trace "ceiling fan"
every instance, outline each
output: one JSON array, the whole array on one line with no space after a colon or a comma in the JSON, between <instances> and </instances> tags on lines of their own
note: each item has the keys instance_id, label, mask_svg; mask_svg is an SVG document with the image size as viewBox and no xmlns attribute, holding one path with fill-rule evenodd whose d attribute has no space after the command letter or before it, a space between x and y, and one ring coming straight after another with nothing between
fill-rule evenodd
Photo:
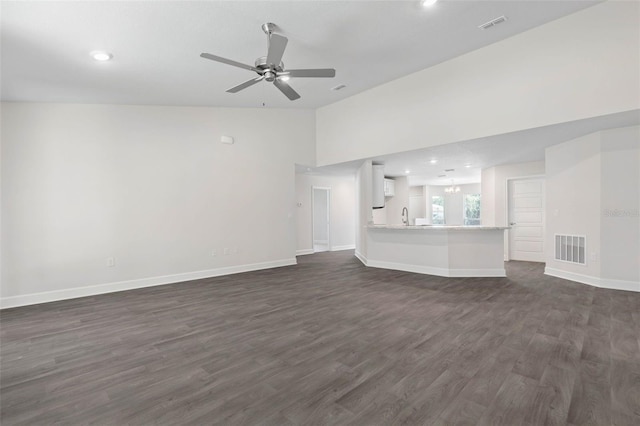
<instances>
[{"instance_id":1,"label":"ceiling fan","mask_svg":"<svg viewBox=\"0 0 640 426\"><path fill-rule=\"evenodd\" d=\"M273 33L276 27L274 23L266 23L262 25L263 31L267 34L268 42L268 49L267 56L261 57L255 60L255 65L251 66L228 59L207 53L201 53L201 57L256 72L259 76L231 88L225 92L236 93L253 85L263 80L271 82L288 98L292 101L301 97L287 82L290 78L333 78L335 75L335 69L300 69L286 70L281 60L283 56L288 40L286 37Z\"/></svg>"}]
</instances>

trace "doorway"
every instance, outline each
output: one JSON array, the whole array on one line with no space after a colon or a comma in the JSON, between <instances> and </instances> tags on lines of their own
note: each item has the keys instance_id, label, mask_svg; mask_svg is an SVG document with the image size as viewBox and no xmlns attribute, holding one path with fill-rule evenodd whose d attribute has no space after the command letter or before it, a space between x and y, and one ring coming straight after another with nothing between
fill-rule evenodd
<instances>
[{"instance_id":1,"label":"doorway","mask_svg":"<svg viewBox=\"0 0 640 426\"><path fill-rule=\"evenodd\" d=\"M313 186L312 189L312 229L313 251L317 252L330 251L330 188Z\"/></svg>"},{"instance_id":2,"label":"doorway","mask_svg":"<svg viewBox=\"0 0 640 426\"><path fill-rule=\"evenodd\" d=\"M508 233L508 250L509 260L516 260L538 262L545 262L544 251L545 216L545 183L544 178L537 177L533 178L508 179L508 223L511 228Z\"/></svg>"}]
</instances>

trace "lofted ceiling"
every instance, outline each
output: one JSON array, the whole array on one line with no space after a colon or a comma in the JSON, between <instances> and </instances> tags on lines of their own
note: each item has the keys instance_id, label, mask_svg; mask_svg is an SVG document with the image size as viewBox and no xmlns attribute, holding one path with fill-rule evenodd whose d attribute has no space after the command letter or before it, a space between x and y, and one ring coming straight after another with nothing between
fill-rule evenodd
<instances>
[{"instance_id":1,"label":"lofted ceiling","mask_svg":"<svg viewBox=\"0 0 640 426\"><path fill-rule=\"evenodd\" d=\"M602 0L466 0L441 0L430 8L424 8L419 0L369 1L313 1L305 0L283 1L150 1L1 1L0 9L0 98L8 101L235 107L318 108L490 44L596 4ZM385 164L386 176L408 176L410 185L441 185L480 182L480 169L503 164L543 160L545 147L603 129L640 124L640 113L636 111L485 138L378 157L370 159ZM336 68L336 77L332 79L291 79L290 84L303 98L291 102L271 84L264 81L235 94L225 93L226 89L256 76L253 72L203 59L199 55L206 52L251 65L257 58L266 54L267 40L260 25L272 21L278 25L276 32L290 39L283 58L286 68ZM296 172L315 174L353 174L362 161L317 168L299 165ZM89 54L97 49L113 54L113 60L104 63L96 62ZM507 21L485 31L477 26L500 16L505 16ZM341 91L330 90L337 85L346 85Z\"/></svg>"},{"instance_id":2,"label":"lofted ceiling","mask_svg":"<svg viewBox=\"0 0 640 426\"><path fill-rule=\"evenodd\" d=\"M544 1L472 1L442 0L427 9L418 1L296 1L110 1L60 2L2 1L1 6L1 96L4 101L251 107L317 108L452 58L593 5L599 1L548 0ZM283 60L287 68L335 68L338 74L332 79L291 79L290 84L303 98L291 102L270 84L264 81L236 94L225 93L227 89L255 76L252 72L199 58L200 53L206 52L252 65L255 59L266 54L267 41L260 25L271 21L278 25L278 32L290 39ZM88 53L103 49L113 55L113 60L103 63L95 62ZM503 15L508 21L487 30L478 29L478 25ZM341 83L347 87L339 91L330 90Z\"/></svg>"}]
</instances>

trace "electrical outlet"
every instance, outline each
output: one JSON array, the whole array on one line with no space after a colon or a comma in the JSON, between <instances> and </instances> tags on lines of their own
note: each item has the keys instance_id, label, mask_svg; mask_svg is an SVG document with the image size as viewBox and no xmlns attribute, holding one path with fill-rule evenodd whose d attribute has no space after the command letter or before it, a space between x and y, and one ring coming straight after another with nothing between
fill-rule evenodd
<instances>
[{"instance_id":1,"label":"electrical outlet","mask_svg":"<svg viewBox=\"0 0 640 426\"><path fill-rule=\"evenodd\" d=\"M109 267L115 267L115 258L113 257L108 257L106 260L106 266Z\"/></svg>"},{"instance_id":2,"label":"electrical outlet","mask_svg":"<svg viewBox=\"0 0 640 426\"><path fill-rule=\"evenodd\" d=\"M218 255L217 250L215 250L215 249L211 251L211 256L216 257Z\"/></svg>"},{"instance_id":3,"label":"electrical outlet","mask_svg":"<svg viewBox=\"0 0 640 426\"><path fill-rule=\"evenodd\" d=\"M236 254L238 253L238 249L237 247L233 247L231 250L231 254Z\"/></svg>"},{"instance_id":4,"label":"electrical outlet","mask_svg":"<svg viewBox=\"0 0 640 426\"><path fill-rule=\"evenodd\" d=\"M594 262L595 262L599 259L598 258L597 252L593 251L592 253L591 251L590 260Z\"/></svg>"},{"instance_id":5,"label":"electrical outlet","mask_svg":"<svg viewBox=\"0 0 640 426\"><path fill-rule=\"evenodd\" d=\"M228 248L224 248L224 255L226 256L231 254L230 249Z\"/></svg>"}]
</instances>

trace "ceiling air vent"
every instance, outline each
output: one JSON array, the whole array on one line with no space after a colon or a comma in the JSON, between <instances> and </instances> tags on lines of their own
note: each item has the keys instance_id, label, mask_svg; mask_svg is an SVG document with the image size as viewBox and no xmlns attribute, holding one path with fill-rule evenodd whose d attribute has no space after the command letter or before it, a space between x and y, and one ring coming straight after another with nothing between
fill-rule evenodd
<instances>
[{"instance_id":1,"label":"ceiling air vent","mask_svg":"<svg viewBox=\"0 0 640 426\"><path fill-rule=\"evenodd\" d=\"M346 86L345 84L341 84L336 86L332 88L331 89L331 90L336 91L338 91L345 88Z\"/></svg>"},{"instance_id":2,"label":"ceiling air vent","mask_svg":"<svg viewBox=\"0 0 640 426\"><path fill-rule=\"evenodd\" d=\"M500 17L494 19L483 24L479 25L479 27L477 28L483 29L487 29L504 22L508 19L504 16L500 16Z\"/></svg>"}]
</instances>

